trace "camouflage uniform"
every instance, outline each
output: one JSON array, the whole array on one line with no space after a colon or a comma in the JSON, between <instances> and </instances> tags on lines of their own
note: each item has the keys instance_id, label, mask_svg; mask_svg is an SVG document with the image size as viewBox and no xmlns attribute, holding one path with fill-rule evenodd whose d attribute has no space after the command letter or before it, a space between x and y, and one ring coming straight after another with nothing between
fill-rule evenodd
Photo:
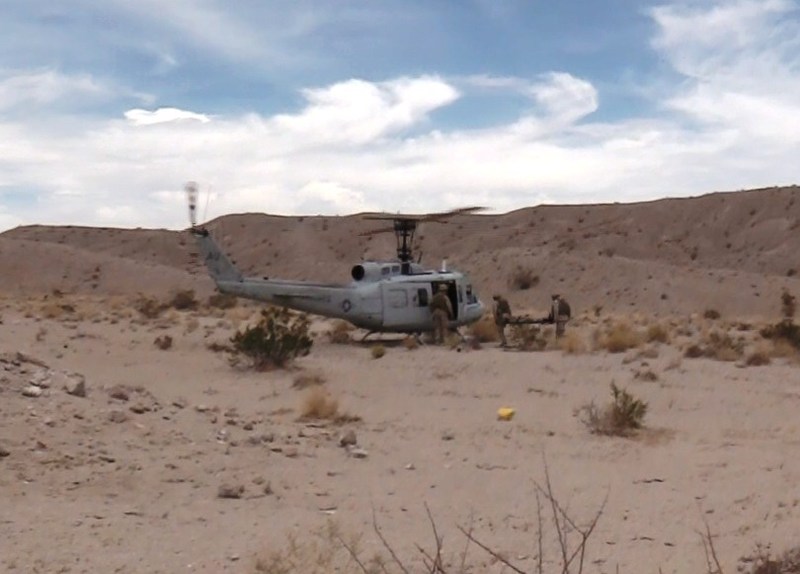
<instances>
[{"instance_id":1,"label":"camouflage uniform","mask_svg":"<svg viewBox=\"0 0 800 574\"><path fill-rule=\"evenodd\" d=\"M493 298L495 302L494 308L493 310L494 320L497 327L501 342L501 346L507 346L507 342L505 334L505 327L511 316L511 310L508 301L500 295L494 295Z\"/></svg>"},{"instance_id":2,"label":"camouflage uniform","mask_svg":"<svg viewBox=\"0 0 800 574\"><path fill-rule=\"evenodd\" d=\"M566 324L571 316L571 310L568 303L558 295L553 295L550 313L547 319L549 323L555 323L556 327L556 338L559 338L564 335Z\"/></svg>"},{"instance_id":3,"label":"camouflage uniform","mask_svg":"<svg viewBox=\"0 0 800 574\"><path fill-rule=\"evenodd\" d=\"M432 298L429 305L432 315L434 330L434 343L439 344L444 344L448 328L448 323L453 317L453 311L452 304L446 293L446 286L441 285L438 291Z\"/></svg>"}]
</instances>

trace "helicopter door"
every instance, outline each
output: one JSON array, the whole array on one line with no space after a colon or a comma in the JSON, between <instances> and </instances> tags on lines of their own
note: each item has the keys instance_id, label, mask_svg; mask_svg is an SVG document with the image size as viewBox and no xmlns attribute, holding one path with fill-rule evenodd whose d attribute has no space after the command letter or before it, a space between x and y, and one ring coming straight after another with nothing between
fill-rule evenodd
<instances>
[{"instance_id":1,"label":"helicopter door","mask_svg":"<svg viewBox=\"0 0 800 574\"><path fill-rule=\"evenodd\" d=\"M407 328L411 329L418 328L420 324L425 322L430 313L427 307L419 307L419 301L418 286L386 283L382 285L383 297L383 327L391 327L400 329Z\"/></svg>"}]
</instances>

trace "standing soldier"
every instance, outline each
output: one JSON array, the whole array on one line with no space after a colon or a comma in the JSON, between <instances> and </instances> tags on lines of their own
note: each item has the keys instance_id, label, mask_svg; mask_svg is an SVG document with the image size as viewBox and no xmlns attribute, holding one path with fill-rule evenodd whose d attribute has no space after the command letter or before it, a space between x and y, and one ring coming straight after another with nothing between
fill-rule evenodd
<instances>
[{"instance_id":1,"label":"standing soldier","mask_svg":"<svg viewBox=\"0 0 800 574\"><path fill-rule=\"evenodd\" d=\"M493 311L494 319L501 341L500 347L507 347L507 342L505 334L505 327L511 317L511 310L508 302L502 295L496 294L493 297L495 303Z\"/></svg>"},{"instance_id":2,"label":"standing soldier","mask_svg":"<svg viewBox=\"0 0 800 574\"><path fill-rule=\"evenodd\" d=\"M436 293L432 298L429 305L432 315L434 331L434 344L444 344L449 322L454 316L452 304L446 293L448 287L444 284L440 284Z\"/></svg>"},{"instance_id":3,"label":"standing soldier","mask_svg":"<svg viewBox=\"0 0 800 574\"><path fill-rule=\"evenodd\" d=\"M560 338L565 332L565 327L567 322L571 316L571 310L569 304L558 294L553 294L551 308L547 320L550 323L555 323L556 327L556 338Z\"/></svg>"}]
</instances>

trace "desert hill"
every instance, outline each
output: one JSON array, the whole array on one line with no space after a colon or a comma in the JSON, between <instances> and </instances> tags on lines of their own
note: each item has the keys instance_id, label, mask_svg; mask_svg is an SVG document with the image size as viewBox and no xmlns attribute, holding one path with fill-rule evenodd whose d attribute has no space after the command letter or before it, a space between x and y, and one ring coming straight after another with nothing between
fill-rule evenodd
<instances>
[{"instance_id":1,"label":"desert hill","mask_svg":"<svg viewBox=\"0 0 800 574\"><path fill-rule=\"evenodd\" d=\"M711 194L692 198L669 199L631 204L544 205L497 215L461 215L444 224L424 224L418 232L417 254L422 253L424 263L437 267L445 257L449 266L467 271L484 300L494 291L506 292L516 308L543 309L551 291L563 292L578 309L602 308L624 312L636 310L666 314L701 312L710 306L725 314L740 316L770 316L777 313L781 289L797 290L796 270L800 267L800 204L797 200L799 186ZM192 239L185 231L116 229L64 226L25 226L0 234L0 292L18 295L53 291L101 294L165 294L177 288L193 288L203 296L214 288L193 255ZM348 281L351 266L363 258L378 259L394 256L393 234L364 237L359 234L382 226L357 215L341 217L287 217L258 214L225 215L208 223L210 229L247 275ZM512 285L518 269L529 273L536 285L522 291Z\"/></svg>"}]
</instances>

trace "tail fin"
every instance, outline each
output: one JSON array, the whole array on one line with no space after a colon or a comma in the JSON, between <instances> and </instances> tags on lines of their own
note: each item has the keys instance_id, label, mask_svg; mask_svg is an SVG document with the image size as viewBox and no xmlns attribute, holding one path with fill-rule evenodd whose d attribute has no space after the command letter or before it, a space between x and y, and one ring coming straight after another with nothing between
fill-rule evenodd
<instances>
[{"instance_id":1,"label":"tail fin","mask_svg":"<svg viewBox=\"0 0 800 574\"><path fill-rule=\"evenodd\" d=\"M237 282L242 281L243 277L230 260L221 250L209 233L203 226L197 226L196 209L199 188L196 182L190 181L184 187L187 196L191 229L191 233L195 236L200 252L213 280L217 283L221 281L230 282Z\"/></svg>"},{"instance_id":2,"label":"tail fin","mask_svg":"<svg viewBox=\"0 0 800 574\"><path fill-rule=\"evenodd\" d=\"M221 250L207 230L201 227L194 227L190 230L195 237L202 257L214 281L237 282L242 281L243 277L239 270L235 267L229 258Z\"/></svg>"}]
</instances>

